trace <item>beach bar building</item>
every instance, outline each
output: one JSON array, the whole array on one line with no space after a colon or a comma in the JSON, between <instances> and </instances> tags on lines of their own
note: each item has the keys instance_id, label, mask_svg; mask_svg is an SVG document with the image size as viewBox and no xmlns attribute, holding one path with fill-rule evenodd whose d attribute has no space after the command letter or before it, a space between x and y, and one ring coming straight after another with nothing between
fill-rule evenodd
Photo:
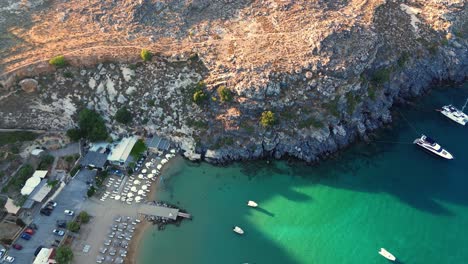
<instances>
[{"instance_id":1,"label":"beach bar building","mask_svg":"<svg viewBox=\"0 0 468 264\"><path fill-rule=\"evenodd\" d=\"M126 167L130 161L130 155L131 151L138 140L138 137L134 136L130 137L123 138L120 142L119 142L111 146L111 151L107 158L110 164L118 166L122 168Z\"/></svg>"},{"instance_id":2,"label":"beach bar building","mask_svg":"<svg viewBox=\"0 0 468 264\"><path fill-rule=\"evenodd\" d=\"M154 153L162 152L164 151L168 151L170 147L171 144L169 140L154 135L153 137L149 138L146 140L146 144L148 148L148 150Z\"/></svg>"}]
</instances>

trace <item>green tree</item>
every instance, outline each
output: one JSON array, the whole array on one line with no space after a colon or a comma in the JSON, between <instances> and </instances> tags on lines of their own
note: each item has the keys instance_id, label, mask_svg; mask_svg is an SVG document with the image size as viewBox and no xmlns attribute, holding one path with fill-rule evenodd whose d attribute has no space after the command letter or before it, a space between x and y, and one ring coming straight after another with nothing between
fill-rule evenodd
<instances>
[{"instance_id":1,"label":"green tree","mask_svg":"<svg viewBox=\"0 0 468 264\"><path fill-rule=\"evenodd\" d=\"M222 102L228 102L232 101L233 97L233 95L231 91L224 86L220 86L217 90L217 92Z\"/></svg>"},{"instance_id":2,"label":"green tree","mask_svg":"<svg viewBox=\"0 0 468 264\"><path fill-rule=\"evenodd\" d=\"M55 158L51 155L47 155L42 158L41 159L40 164L39 162L38 169L41 170L48 170L49 168L53 163Z\"/></svg>"},{"instance_id":3,"label":"green tree","mask_svg":"<svg viewBox=\"0 0 468 264\"><path fill-rule=\"evenodd\" d=\"M147 150L147 147L143 140L139 139L135 144L130 153L131 156L135 158L138 158L143 152Z\"/></svg>"},{"instance_id":4,"label":"green tree","mask_svg":"<svg viewBox=\"0 0 468 264\"><path fill-rule=\"evenodd\" d=\"M264 111L261 116L260 120L260 124L264 127L269 127L275 124L276 123L276 119L275 114L271 111Z\"/></svg>"},{"instance_id":5,"label":"green tree","mask_svg":"<svg viewBox=\"0 0 468 264\"><path fill-rule=\"evenodd\" d=\"M142 49L140 55L144 62L145 61L150 61L152 57L152 53L148 50L146 49Z\"/></svg>"},{"instance_id":6,"label":"green tree","mask_svg":"<svg viewBox=\"0 0 468 264\"><path fill-rule=\"evenodd\" d=\"M116 113L114 117L117 122L124 124L129 124L132 120L132 115L130 111L125 107L121 108L120 108Z\"/></svg>"},{"instance_id":7,"label":"green tree","mask_svg":"<svg viewBox=\"0 0 468 264\"><path fill-rule=\"evenodd\" d=\"M207 95L201 90L198 90L194 92L193 96L193 100L196 104L200 104L207 99Z\"/></svg>"},{"instance_id":8,"label":"green tree","mask_svg":"<svg viewBox=\"0 0 468 264\"><path fill-rule=\"evenodd\" d=\"M68 137L69 137L71 141L75 142L82 138L81 130L76 128L72 128L74 129L68 129L66 133Z\"/></svg>"},{"instance_id":9,"label":"green tree","mask_svg":"<svg viewBox=\"0 0 468 264\"><path fill-rule=\"evenodd\" d=\"M96 112L92 110L87 109L83 109L79 114L79 122L78 122L80 129L82 137L84 137L94 142L95 141L105 140L109 137L103 118Z\"/></svg>"},{"instance_id":10,"label":"green tree","mask_svg":"<svg viewBox=\"0 0 468 264\"><path fill-rule=\"evenodd\" d=\"M55 259L59 264L70 264L73 259L73 253L70 247L68 246L59 246L61 247L57 248Z\"/></svg>"},{"instance_id":11,"label":"green tree","mask_svg":"<svg viewBox=\"0 0 468 264\"><path fill-rule=\"evenodd\" d=\"M78 215L78 219L79 218L81 223L85 223L84 224L89 222L90 220L90 215L85 211L83 211Z\"/></svg>"},{"instance_id":12,"label":"green tree","mask_svg":"<svg viewBox=\"0 0 468 264\"><path fill-rule=\"evenodd\" d=\"M72 222L67 223L67 229L70 231L75 233L79 231L80 229L80 224L74 221Z\"/></svg>"},{"instance_id":13,"label":"green tree","mask_svg":"<svg viewBox=\"0 0 468 264\"><path fill-rule=\"evenodd\" d=\"M96 190L95 187L91 186L88 190L87 192L87 196L90 197L91 197L95 194Z\"/></svg>"},{"instance_id":14,"label":"green tree","mask_svg":"<svg viewBox=\"0 0 468 264\"><path fill-rule=\"evenodd\" d=\"M59 55L59 56L54 57L49 60L49 64L59 68L67 65L67 61L66 61L64 56L63 55Z\"/></svg>"}]
</instances>

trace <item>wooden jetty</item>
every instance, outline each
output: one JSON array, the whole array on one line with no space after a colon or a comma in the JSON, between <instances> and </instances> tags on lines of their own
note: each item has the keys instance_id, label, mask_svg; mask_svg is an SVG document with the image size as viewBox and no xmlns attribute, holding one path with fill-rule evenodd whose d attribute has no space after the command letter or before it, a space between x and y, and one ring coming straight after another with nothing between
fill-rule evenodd
<instances>
[{"instance_id":1,"label":"wooden jetty","mask_svg":"<svg viewBox=\"0 0 468 264\"><path fill-rule=\"evenodd\" d=\"M171 208L163 206L154 205L146 204L142 204L138 209L138 214L149 216L164 217L172 220L176 220L178 216L179 217L183 217L184 218L191 219L191 215L187 213L180 212L180 209L176 208Z\"/></svg>"}]
</instances>

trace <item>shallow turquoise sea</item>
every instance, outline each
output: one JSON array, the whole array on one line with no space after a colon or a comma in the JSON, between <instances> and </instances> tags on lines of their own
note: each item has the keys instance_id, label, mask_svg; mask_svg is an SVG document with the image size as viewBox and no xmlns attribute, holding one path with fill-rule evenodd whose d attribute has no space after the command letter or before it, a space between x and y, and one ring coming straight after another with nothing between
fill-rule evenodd
<instances>
[{"instance_id":1,"label":"shallow turquoise sea","mask_svg":"<svg viewBox=\"0 0 468 264\"><path fill-rule=\"evenodd\" d=\"M204 163L198 164L179 159L174 161L165 173L157 191L157 199L177 204L193 215L193 221L184 221L180 227L168 226L163 232L153 228L146 233L139 251L138 264L165 263L316 263L320 264L351 263L389 263L377 253L381 246L393 253L402 263L421 264L456 264L468 263L468 127L461 126L447 119L433 110L448 102L461 107L468 95L468 84L460 88L449 87L434 89L427 95L414 101L413 105L399 108L391 128L382 129L372 143L358 143L331 159L314 166L307 166L299 162L270 162L264 161L237 163L227 167L216 167ZM410 144L422 132L434 138L457 158L452 161L447 161L430 155ZM242 237L231 232L233 225L241 226L246 233ZM246 200L255 200L259 205L259 209L246 207Z\"/></svg>"}]
</instances>

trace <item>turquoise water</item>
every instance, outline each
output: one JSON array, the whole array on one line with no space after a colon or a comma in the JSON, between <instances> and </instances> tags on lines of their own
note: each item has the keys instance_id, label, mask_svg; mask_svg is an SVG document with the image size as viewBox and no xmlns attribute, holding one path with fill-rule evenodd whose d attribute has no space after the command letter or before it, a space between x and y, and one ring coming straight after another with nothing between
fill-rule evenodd
<instances>
[{"instance_id":1,"label":"turquoise water","mask_svg":"<svg viewBox=\"0 0 468 264\"><path fill-rule=\"evenodd\" d=\"M468 87L455 89L438 89L401 111L395 119L393 127L380 132L375 142L371 144L358 144L341 153L336 158L312 167L297 163L259 161L233 165L222 168L204 164L194 164L181 159L174 162L165 174L163 183L158 187L157 199L169 201L187 209L194 217L193 221L184 221L180 227L169 226L163 231L158 231L154 228L147 232L141 245L138 263L146 264L159 263L298 263L388 263L377 253L380 247L384 247L395 255L403 263L421 264L468 263L468 237L466 230L468 223L468 176L467 172L468 146L467 128L454 123L433 110L450 101L460 107L468 95ZM443 160L430 155L410 144L421 132L430 135L457 157L452 161ZM241 237L230 231L234 225L242 227L247 234ZM259 203L260 209L249 208L245 204L250 199ZM411 127L406 120L411 121Z\"/></svg>"}]
</instances>

